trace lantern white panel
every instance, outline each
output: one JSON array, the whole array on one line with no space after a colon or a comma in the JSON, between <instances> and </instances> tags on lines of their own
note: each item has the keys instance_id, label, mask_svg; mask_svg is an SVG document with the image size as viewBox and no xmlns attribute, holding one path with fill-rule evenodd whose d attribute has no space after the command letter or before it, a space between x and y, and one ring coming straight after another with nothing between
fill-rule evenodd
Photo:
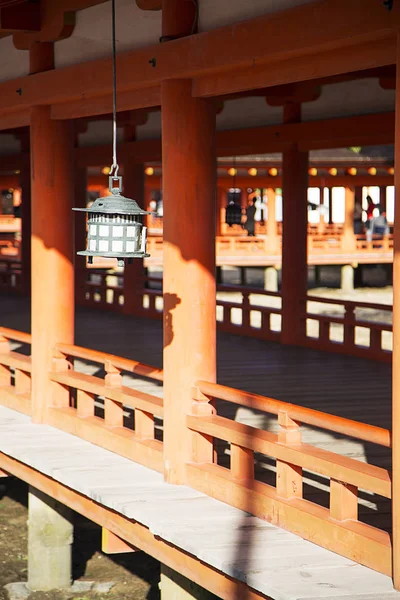
<instances>
[{"instance_id":1,"label":"lantern white panel","mask_svg":"<svg viewBox=\"0 0 400 600\"><path fill-rule=\"evenodd\" d=\"M135 252L136 250L136 243L133 241L127 241L126 244L126 251L129 252Z\"/></svg>"},{"instance_id":2,"label":"lantern white panel","mask_svg":"<svg viewBox=\"0 0 400 600\"><path fill-rule=\"evenodd\" d=\"M105 225L100 225L99 228L99 235L102 237L108 237L109 235L109 226Z\"/></svg>"},{"instance_id":3,"label":"lantern white panel","mask_svg":"<svg viewBox=\"0 0 400 600\"><path fill-rule=\"evenodd\" d=\"M97 226L92 224L89 227L89 234L95 236L97 235Z\"/></svg>"},{"instance_id":4,"label":"lantern white panel","mask_svg":"<svg viewBox=\"0 0 400 600\"><path fill-rule=\"evenodd\" d=\"M112 236L115 237L123 237L123 226L113 226L112 231Z\"/></svg>"},{"instance_id":5,"label":"lantern white panel","mask_svg":"<svg viewBox=\"0 0 400 600\"><path fill-rule=\"evenodd\" d=\"M96 240L90 240L89 245L89 250L92 251L96 251Z\"/></svg>"},{"instance_id":6,"label":"lantern white panel","mask_svg":"<svg viewBox=\"0 0 400 600\"><path fill-rule=\"evenodd\" d=\"M109 249L109 244L108 240L99 240L99 251L108 251Z\"/></svg>"},{"instance_id":7,"label":"lantern white panel","mask_svg":"<svg viewBox=\"0 0 400 600\"><path fill-rule=\"evenodd\" d=\"M127 237L134 238L136 237L136 228L132 226L128 226L127 229Z\"/></svg>"},{"instance_id":8,"label":"lantern white panel","mask_svg":"<svg viewBox=\"0 0 400 600\"><path fill-rule=\"evenodd\" d=\"M122 241L114 240L112 242L112 251L115 252L122 252L123 250L123 243Z\"/></svg>"}]
</instances>

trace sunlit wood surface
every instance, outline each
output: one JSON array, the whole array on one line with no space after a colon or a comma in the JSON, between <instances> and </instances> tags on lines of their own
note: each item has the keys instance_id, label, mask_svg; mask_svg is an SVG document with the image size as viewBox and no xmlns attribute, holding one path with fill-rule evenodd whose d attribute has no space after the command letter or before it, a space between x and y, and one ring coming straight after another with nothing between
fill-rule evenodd
<instances>
[{"instance_id":1,"label":"sunlit wood surface","mask_svg":"<svg viewBox=\"0 0 400 600\"><path fill-rule=\"evenodd\" d=\"M386 428L391 428L391 366L387 364L300 348L282 346L274 343L226 334L218 334L218 382L230 386ZM80 345L137 360L162 368L162 324L157 321L135 318L97 310L79 309L76 316L75 342ZM383 467L390 469L390 452L384 448L310 427L303 427L303 439L307 443ZM388 500L360 491L359 509L360 519L373 525L390 530L390 504ZM29 303L22 298L9 298L2 296L0 300L1 325L29 332ZM220 402L218 408L219 413L247 424L276 431L276 418L247 409ZM328 501L328 480L311 473L305 476L304 496L326 506ZM257 460L257 478L274 484L274 460L258 455ZM124 383L146 392L162 396L161 384L142 379L134 379L124 376ZM221 443L219 447L219 463L229 464L229 448ZM95 373L96 366L81 362L78 367L88 373Z\"/></svg>"}]
</instances>

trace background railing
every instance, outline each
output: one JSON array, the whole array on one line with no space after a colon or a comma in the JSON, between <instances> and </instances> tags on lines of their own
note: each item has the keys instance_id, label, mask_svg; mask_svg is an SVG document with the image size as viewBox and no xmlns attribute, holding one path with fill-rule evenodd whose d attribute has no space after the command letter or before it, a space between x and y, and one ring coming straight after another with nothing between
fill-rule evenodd
<instances>
[{"instance_id":1,"label":"background railing","mask_svg":"<svg viewBox=\"0 0 400 600\"><path fill-rule=\"evenodd\" d=\"M348 354L386 362L390 362L392 346L392 306L388 305L346 300L308 295L306 311L303 318L305 335L301 344L316 349ZM258 288L229 285L219 285L217 289L216 314L218 329L225 332L279 342L281 335L282 316L281 311L281 293L266 291ZM90 271L86 294L88 305L114 310L123 310L123 273L110 274L104 271ZM162 281L159 277L146 277L143 281L143 288L141 292L141 310L143 315L150 318L161 319L163 310Z\"/></svg>"}]
</instances>

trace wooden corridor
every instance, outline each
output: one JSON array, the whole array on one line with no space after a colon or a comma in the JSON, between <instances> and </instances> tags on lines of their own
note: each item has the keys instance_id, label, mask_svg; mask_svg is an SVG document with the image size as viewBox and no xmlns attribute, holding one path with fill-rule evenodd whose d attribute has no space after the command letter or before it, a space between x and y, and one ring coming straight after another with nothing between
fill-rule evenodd
<instances>
[{"instance_id":1,"label":"wooden corridor","mask_svg":"<svg viewBox=\"0 0 400 600\"><path fill-rule=\"evenodd\" d=\"M391 429L391 365L352 357L287 346L246 337L219 333L217 346L218 368L218 383L251 392L384 428ZM149 319L140 319L106 311L94 311L80 308L77 312L75 329L77 345L129 358L162 368L162 327L160 322ZM390 449L304 425L302 429L304 443L391 470ZM390 532L391 520L389 499L359 490L359 520ZM219 401L218 414L258 428L277 432L277 418L250 409ZM30 327L29 304L25 298L0 297L1 325L29 332ZM323 506L329 506L329 480L309 472L304 478L304 497ZM150 394L162 397L162 386L160 382L124 375L124 384ZM256 455L256 479L270 484L275 473L275 462L263 455ZM218 446L218 463L228 467L230 458L229 445L219 442ZM92 375L98 372L98 366L79 360L75 365L78 370Z\"/></svg>"}]
</instances>

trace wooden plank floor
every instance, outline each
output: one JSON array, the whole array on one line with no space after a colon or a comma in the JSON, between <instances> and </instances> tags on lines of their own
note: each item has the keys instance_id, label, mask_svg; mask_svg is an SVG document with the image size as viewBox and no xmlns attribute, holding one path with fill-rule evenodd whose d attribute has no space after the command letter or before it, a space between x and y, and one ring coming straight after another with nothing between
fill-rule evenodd
<instances>
[{"instance_id":1,"label":"wooden plank floor","mask_svg":"<svg viewBox=\"0 0 400 600\"><path fill-rule=\"evenodd\" d=\"M282 600L319 600L323 598L361 598L380 599L400 598L400 593L393 592L391 580L387 577L304 540L299 537L185 486L174 486L164 482L162 475L76 437L45 425L32 424L29 417L0 406L0 452L23 463L116 512L145 525L155 535L225 574L246 582L252 588L271 598Z\"/></svg>"},{"instance_id":2,"label":"wooden plank floor","mask_svg":"<svg viewBox=\"0 0 400 600\"><path fill-rule=\"evenodd\" d=\"M391 365L361 359L299 348L286 347L278 344L226 334L218 334L218 382L223 384L383 427L391 428ZM162 367L162 328L159 322L95 310L78 309L76 320L76 344L142 361L158 367ZM390 469L391 465L390 451L383 448L310 427L303 427L304 441L335 452ZM359 513L362 521L390 531L390 506L389 501L360 490ZM1 325L26 331L30 329L28 301L20 298L0 297ZM217 409L221 414L247 424L275 431L277 419L220 401ZM327 507L329 481L313 473L305 473L304 493L307 498ZM274 483L274 461L269 457L257 455L256 474L260 480ZM163 388L158 384L142 379L125 377L125 384L161 396ZM218 446L220 464L229 464L229 447L221 442ZM96 373L96 367L81 362L78 367L87 373Z\"/></svg>"}]
</instances>

